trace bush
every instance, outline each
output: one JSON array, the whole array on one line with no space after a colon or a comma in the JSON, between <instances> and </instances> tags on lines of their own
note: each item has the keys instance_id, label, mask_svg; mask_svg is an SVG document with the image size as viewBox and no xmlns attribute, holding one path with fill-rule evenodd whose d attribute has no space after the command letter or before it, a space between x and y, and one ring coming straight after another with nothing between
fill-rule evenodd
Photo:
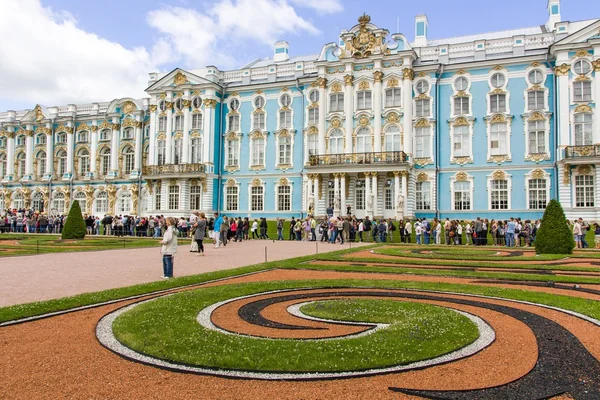
<instances>
[{"instance_id":1,"label":"bush","mask_svg":"<svg viewBox=\"0 0 600 400\"><path fill-rule=\"evenodd\" d=\"M548 204L543 216L539 230L537 232L534 244L537 254L572 254L575 244L571 229L567 222L562 206L557 200L553 199Z\"/></svg>"},{"instance_id":2,"label":"bush","mask_svg":"<svg viewBox=\"0 0 600 400\"><path fill-rule=\"evenodd\" d=\"M84 239L86 232L86 226L82 214L80 206L78 201L73 201L71 206L64 226L62 232L62 239Z\"/></svg>"}]
</instances>

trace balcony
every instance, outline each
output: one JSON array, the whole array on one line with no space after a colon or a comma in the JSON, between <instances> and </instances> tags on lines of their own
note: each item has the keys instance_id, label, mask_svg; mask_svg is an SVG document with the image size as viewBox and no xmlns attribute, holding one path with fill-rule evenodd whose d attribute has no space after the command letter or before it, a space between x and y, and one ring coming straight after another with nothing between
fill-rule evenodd
<instances>
[{"instance_id":1,"label":"balcony","mask_svg":"<svg viewBox=\"0 0 600 400\"><path fill-rule=\"evenodd\" d=\"M330 154L328 155L314 155L310 156L308 166L312 167L323 166L339 166L346 165L350 166L357 165L381 165L402 164L408 162L408 156L403 151L394 151L392 152L381 152L359 153Z\"/></svg>"},{"instance_id":2,"label":"balcony","mask_svg":"<svg viewBox=\"0 0 600 400\"><path fill-rule=\"evenodd\" d=\"M191 163L187 164L175 164L157 165L147 166L143 167L142 174L145 176L160 176L171 175L194 174L201 174L205 173L205 165L198 163Z\"/></svg>"},{"instance_id":3,"label":"balcony","mask_svg":"<svg viewBox=\"0 0 600 400\"><path fill-rule=\"evenodd\" d=\"M583 145L581 146L567 146L565 150L565 158L568 159L580 158L591 157L600 157L600 145Z\"/></svg>"}]
</instances>

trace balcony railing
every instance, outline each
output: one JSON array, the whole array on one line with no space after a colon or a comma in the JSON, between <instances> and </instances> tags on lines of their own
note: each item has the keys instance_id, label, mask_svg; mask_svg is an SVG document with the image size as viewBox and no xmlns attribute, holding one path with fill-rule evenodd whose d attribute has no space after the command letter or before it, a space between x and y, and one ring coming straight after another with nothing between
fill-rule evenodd
<instances>
[{"instance_id":1,"label":"balcony railing","mask_svg":"<svg viewBox=\"0 0 600 400\"><path fill-rule=\"evenodd\" d=\"M592 157L600 157L600 145L584 145L580 146L567 146L565 150L565 158L569 158Z\"/></svg>"},{"instance_id":2,"label":"balcony railing","mask_svg":"<svg viewBox=\"0 0 600 400\"><path fill-rule=\"evenodd\" d=\"M205 173L205 165L197 163L192 163L190 164L173 164L159 165L147 166L143 168L142 173L144 175L172 175L190 173Z\"/></svg>"},{"instance_id":3,"label":"balcony railing","mask_svg":"<svg viewBox=\"0 0 600 400\"><path fill-rule=\"evenodd\" d=\"M395 151L391 152L381 152L359 153L330 154L328 155L313 155L309 157L309 166L315 166L340 165L367 164L397 164L406 163L408 160L408 156L403 151Z\"/></svg>"}]
</instances>

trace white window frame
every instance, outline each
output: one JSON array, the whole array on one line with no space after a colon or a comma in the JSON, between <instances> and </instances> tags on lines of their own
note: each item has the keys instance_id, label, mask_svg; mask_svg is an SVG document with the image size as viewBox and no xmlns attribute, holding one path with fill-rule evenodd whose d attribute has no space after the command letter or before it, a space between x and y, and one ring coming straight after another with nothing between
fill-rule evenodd
<instances>
[{"instance_id":1,"label":"white window frame","mask_svg":"<svg viewBox=\"0 0 600 400\"><path fill-rule=\"evenodd\" d=\"M432 149L432 142L433 144L432 135L432 126L414 126L415 138L415 158L427 159L431 159L433 154ZM419 155L419 141L421 138L427 142L422 145L423 153ZM423 135L422 132L428 132L427 135Z\"/></svg>"},{"instance_id":2,"label":"white window frame","mask_svg":"<svg viewBox=\"0 0 600 400\"><path fill-rule=\"evenodd\" d=\"M132 207L132 195L130 191L126 190L127 191L122 191L118 194L116 202L116 207L115 214L130 214Z\"/></svg>"},{"instance_id":3,"label":"white window frame","mask_svg":"<svg viewBox=\"0 0 600 400\"><path fill-rule=\"evenodd\" d=\"M265 131L267 126L266 122L267 120L267 116L266 111L263 110L265 109L261 109L261 111L255 110L252 114L252 130L255 131Z\"/></svg>"},{"instance_id":4,"label":"white window frame","mask_svg":"<svg viewBox=\"0 0 600 400\"><path fill-rule=\"evenodd\" d=\"M165 165L166 161L166 140L162 139L158 139L160 140L157 140L156 155L157 159L156 161L158 166L162 165Z\"/></svg>"},{"instance_id":5,"label":"white window frame","mask_svg":"<svg viewBox=\"0 0 600 400\"><path fill-rule=\"evenodd\" d=\"M203 138L200 136L190 138L190 149L191 153L190 162L193 163L203 163Z\"/></svg>"},{"instance_id":6,"label":"white window frame","mask_svg":"<svg viewBox=\"0 0 600 400\"><path fill-rule=\"evenodd\" d=\"M228 127L228 131L233 132L239 132L240 130L240 121L241 117L239 113L230 113L228 116L227 121Z\"/></svg>"},{"instance_id":7,"label":"white window frame","mask_svg":"<svg viewBox=\"0 0 600 400\"><path fill-rule=\"evenodd\" d=\"M203 130L203 114L200 112L193 112L191 116L191 129L194 130Z\"/></svg>"},{"instance_id":8,"label":"white window frame","mask_svg":"<svg viewBox=\"0 0 600 400\"><path fill-rule=\"evenodd\" d=\"M135 148L132 146L127 146L122 149L123 162L123 173L124 175L128 175L132 173L135 169ZM129 152L126 151L129 150Z\"/></svg>"},{"instance_id":9,"label":"white window frame","mask_svg":"<svg viewBox=\"0 0 600 400\"><path fill-rule=\"evenodd\" d=\"M169 184L167 188L167 196L168 194L167 203L167 210L179 210L181 205L181 198L180 200L181 192L181 187L178 182L175 185Z\"/></svg>"},{"instance_id":10,"label":"white window frame","mask_svg":"<svg viewBox=\"0 0 600 400\"><path fill-rule=\"evenodd\" d=\"M224 209L229 212L234 211L239 211L240 197L240 187L238 184L230 185L226 184L225 187L224 194L225 192L224 202L225 200ZM235 199L235 208L229 208L230 204L229 200L234 197ZM235 189L235 193L228 193L229 189Z\"/></svg>"},{"instance_id":11,"label":"white window frame","mask_svg":"<svg viewBox=\"0 0 600 400\"><path fill-rule=\"evenodd\" d=\"M402 131L401 127L397 124L390 124L384 128L384 139L383 148L385 152L398 152L403 150L402 139ZM394 149L395 143L394 139L397 135L397 139L398 149ZM390 150L388 145L391 138L392 140L392 149ZM397 132L390 132L390 129L397 129Z\"/></svg>"},{"instance_id":12,"label":"white window frame","mask_svg":"<svg viewBox=\"0 0 600 400\"><path fill-rule=\"evenodd\" d=\"M528 210L535 210L539 211L541 210L545 210L547 204L550 199L551 182L550 175L544 171L544 176L540 178L541 177L532 177L533 170L531 172L525 175L525 180L526 202L526 206ZM543 190L545 191L546 205L542 208L532 208L530 203L532 199L531 198L531 193L530 182L534 181L536 180L545 181L545 187ZM540 191L543 189L535 188L536 191Z\"/></svg>"},{"instance_id":13,"label":"white window frame","mask_svg":"<svg viewBox=\"0 0 600 400\"><path fill-rule=\"evenodd\" d=\"M47 143L47 139L46 135L42 133L43 134L40 134L36 135L36 144L39 145L44 145Z\"/></svg>"},{"instance_id":14,"label":"white window frame","mask_svg":"<svg viewBox=\"0 0 600 400\"><path fill-rule=\"evenodd\" d=\"M344 153L344 131L340 128L333 128L328 132L327 141L327 154L340 154ZM332 140L336 141L336 152L332 152ZM334 139L333 138L332 133L338 133L341 135L336 135Z\"/></svg>"},{"instance_id":15,"label":"white window frame","mask_svg":"<svg viewBox=\"0 0 600 400\"><path fill-rule=\"evenodd\" d=\"M340 92L336 92L334 93L330 93L329 98L329 104L328 111L331 112L343 112L344 110L344 93ZM332 106L335 104L335 107Z\"/></svg>"},{"instance_id":16,"label":"white window frame","mask_svg":"<svg viewBox=\"0 0 600 400\"><path fill-rule=\"evenodd\" d=\"M391 87L385 89L384 94L384 108L398 108L402 107L402 91L400 87ZM391 93L391 97L387 95Z\"/></svg>"},{"instance_id":17,"label":"white window frame","mask_svg":"<svg viewBox=\"0 0 600 400\"><path fill-rule=\"evenodd\" d=\"M472 211L474 208L474 177L470 175L467 175L467 179L464 181L459 181L457 178L458 173L451 177L451 186L450 184L451 191L451 195L450 199L451 205L451 211ZM456 208L456 204L455 197L457 192L456 188L456 184L464 184L465 182L469 187L467 191L469 198L469 208L467 208L460 210Z\"/></svg>"},{"instance_id":18,"label":"white window frame","mask_svg":"<svg viewBox=\"0 0 600 400\"><path fill-rule=\"evenodd\" d=\"M174 138L173 143L173 164L182 164L183 162L183 138Z\"/></svg>"},{"instance_id":19,"label":"white window frame","mask_svg":"<svg viewBox=\"0 0 600 400\"><path fill-rule=\"evenodd\" d=\"M507 118L504 122L493 122L489 121L487 124L488 133L487 138L488 136L488 158L495 156L507 156L510 160L511 156L511 148L510 144L511 134L511 119ZM499 139L499 146L497 151L492 150L492 142L494 138L494 135L501 133L501 131L495 132L494 133L494 129L498 128L502 125L506 126L505 127L504 136L505 143L504 141L505 152L500 151L502 144Z\"/></svg>"},{"instance_id":20,"label":"white window frame","mask_svg":"<svg viewBox=\"0 0 600 400\"><path fill-rule=\"evenodd\" d=\"M264 182L259 185L253 185L251 182L248 187L248 208L249 212L265 212L265 195L266 190ZM257 208L253 208L255 198L257 201ZM262 192L260 193L253 194L254 189ZM258 205L262 205L262 207L258 209Z\"/></svg>"},{"instance_id":21,"label":"white window frame","mask_svg":"<svg viewBox=\"0 0 600 400\"><path fill-rule=\"evenodd\" d=\"M317 105L316 107L312 107L307 110L307 125L318 125L319 119L319 108Z\"/></svg>"},{"instance_id":22,"label":"white window frame","mask_svg":"<svg viewBox=\"0 0 600 400\"><path fill-rule=\"evenodd\" d=\"M275 206L276 211L281 212L291 212L293 209L293 187L292 183L288 179L287 183L283 184L279 180L275 182L274 198ZM289 208L287 209L281 207L280 200L280 195L284 195L289 197ZM279 189L289 187L289 193L285 194L280 194Z\"/></svg>"},{"instance_id":23,"label":"white window frame","mask_svg":"<svg viewBox=\"0 0 600 400\"><path fill-rule=\"evenodd\" d=\"M239 136L235 134L231 135L231 134L226 137L226 141L225 146L226 144L225 153L226 167L233 167L240 168L240 147L241 149L240 143L241 141ZM234 152L231 152L231 147L229 142L235 142L234 147ZM232 161L237 161L233 164Z\"/></svg>"},{"instance_id":24,"label":"white window frame","mask_svg":"<svg viewBox=\"0 0 600 400\"><path fill-rule=\"evenodd\" d=\"M94 208L96 216L97 215L101 215L106 214L109 212L108 207L108 193L105 191L97 191L95 195Z\"/></svg>"},{"instance_id":25,"label":"white window frame","mask_svg":"<svg viewBox=\"0 0 600 400\"><path fill-rule=\"evenodd\" d=\"M508 211L512 210L512 175L504 173L505 180L507 183L507 202L508 206L505 208L492 209L492 181L499 180L502 179L495 179L494 176L495 172L487 176L488 200L488 211Z\"/></svg>"},{"instance_id":26,"label":"white window frame","mask_svg":"<svg viewBox=\"0 0 600 400\"><path fill-rule=\"evenodd\" d=\"M573 134L572 141L573 145L577 146L594 145L594 114L591 112L586 112L584 113L573 113ZM585 128L586 122L578 122L577 120L579 117L584 118L588 117L592 120L589 123L590 127L589 132L589 141L586 141L585 131L586 132ZM583 128L583 143L578 144L576 139L577 139L577 125L583 125L582 130Z\"/></svg>"},{"instance_id":27,"label":"white window frame","mask_svg":"<svg viewBox=\"0 0 600 400\"><path fill-rule=\"evenodd\" d=\"M111 130L107 129L105 129L101 131L99 137L99 141L103 142L107 142L111 140L112 136L112 134Z\"/></svg>"},{"instance_id":28,"label":"white window frame","mask_svg":"<svg viewBox=\"0 0 600 400\"><path fill-rule=\"evenodd\" d=\"M317 156L319 153L318 133L314 132L315 133L308 132L310 133L305 134L305 163L308 163L310 160L310 155ZM315 147L314 148L314 150L311 154L311 146Z\"/></svg>"},{"instance_id":29,"label":"white window frame","mask_svg":"<svg viewBox=\"0 0 600 400\"><path fill-rule=\"evenodd\" d=\"M371 110L373 107L373 95L371 90L360 90L356 92L356 103L355 110Z\"/></svg>"},{"instance_id":30,"label":"white window frame","mask_svg":"<svg viewBox=\"0 0 600 400\"><path fill-rule=\"evenodd\" d=\"M414 104L415 110L415 117L423 118L427 118L431 116L431 98L426 97L428 98L415 98L415 106ZM427 109L428 113L424 113L425 109ZM426 105L427 103L427 107L423 107Z\"/></svg>"},{"instance_id":31,"label":"white window frame","mask_svg":"<svg viewBox=\"0 0 600 400\"><path fill-rule=\"evenodd\" d=\"M122 140L133 140L135 136L133 128L124 128L122 134Z\"/></svg>"},{"instance_id":32,"label":"white window frame","mask_svg":"<svg viewBox=\"0 0 600 400\"><path fill-rule=\"evenodd\" d=\"M90 160L91 156L89 150L86 148L82 148L84 149L79 150L77 156L79 158L78 167L79 171L77 171L79 175L86 176L90 171L91 165ZM85 152L88 154L83 154ZM87 162L85 161L87 158Z\"/></svg>"},{"instance_id":33,"label":"white window frame","mask_svg":"<svg viewBox=\"0 0 600 400\"><path fill-rule=\"evenodd\" d=\"M198 185L190 185L189 206L191 210L201 210L203 207L203 190L201 185L197 184Z\"/></svg>"},{"instance_id":34,"label":"white window frame","mask_svg":"<svg viewBox=\"0 0 600 400\"><path fill-rule=\"evenodd\" d=\"M573 171L572 184L573 207L578 209L585 208L593 208L597 205L596 184L597 186L595 169L592 169L591 174L580 174L577 170ZM578 197L577 193L578 185L577 183L579 179L578 178L585 180L585 178L591 178L592 182L591 189L592 205L588 205L589 203L589 197L584 190L584 200L585 205L578 205ZM585 183L584 189L590 186Z\"/></svg>"},{"instance_id":35,"label":"white window frame","mask_svg":"<svg viewBox=\"0 0 600 400\"><path fill-rule=\"evenodd\" d=\"M361 127L356 130L356 142L355 153L369 153L373 152L373 133L370 128L366 127ZM361 141L363 146L361 147Z\"/></svg>"},{"instance_id":36,"label":"white window frame","mask_svg":"<svg viewBox=\"0 0 600 400\"><path fill-rule=\"evenodd\" d=\"M280 109L278 112L278 129L292 129L293 127L293 112L291 108L287 108L289 109Z\"/></svg>"},{"instance_id":37,"label":"white window frame","mask_svg":"<svg viewBox=\"0 0 600 400\"><path fill-rule=\"evenodd\" d=\"M294 146L294 136L291 132L287 131L285 132L281 132L276 135L276 167L286 166L291 168L293 166ZM282 143L282 139L289 139L289 149L287 159L286 157L282 158L281 149Z\"/></svg>"},{"instance_id":38,"label":"white window frame","mask_svg":"<svg viewBox=\"0 0 600 400\"><path fill-rule=\"evenodd\" d=\"M468 125L451 125L451 160L459 157L468 157L473 159L473 126L470 120ZM467 131L468 146L469 146L468 152L464 152L461 148L461 154L457 155L455 152L455 146L456 132L457 128L466 129Z\"/></svg>"},{"instance_id":39,"label":"white window frame","mask_svg":"<svg viewBox=\"0 0 600 400\"><path fill-rule=\"evenodd\" d=\"M582 80L576 80L572 82L572 96L573 102L579 103L582 102L584 103L593 102L593 85L592 80L588 79ZM584 85L589 88L589 97L586 97L586 92ZM580 89L580 96L577 95L577 87L581 88Z\"/></svg>"},{"instance_id":40,"label":"white window frame","mask_svg":"<svg viewBox=\"0 0 600 400\"><path fill-rule=\"evenodd\" d=\"M415 187L415 210L420 211L429 211L433 210L432 183L430 180L425 180L427 181L416 182ZM424 192L423 185L427 188Z\"/></svg>"},{"instance_id":41,"label":"white window frame","mask_svg":"<svg viewBox=\"0 0 600 400\"><path fill-rule=\"evenodd\" d=\"M549 122L547 118L544 118L544 120L530 120L529 118L525 118L524 121L525 143L525 157L531 154L538 154L537 148L532 151L530 144L530 124L534 123L543 125L544 137L544 150L542 154L546 154L549 155L549 134L548 136L549 128ZM536 129L535 133L536 132L540 132L540 129ZM536 143L538 142L536 133Z\"/></svg>"},{"instance_id":42,"label":"white window frame","mask_svg":"<svg viewBox=\"0 0 600 400\"><path fill-rule=\"evenodd\" d=\"M255 132L250 139L250 149L249 165L251 169L259 167L264 169L266 165L266 155L267 139L266 135L259 132ZM259 157L255 159L255 154L260 155L261 146L262 148L262 161ZM262 146L258 143L254 143L259 140L263 140Z\"/></svg>"}]
</instances>

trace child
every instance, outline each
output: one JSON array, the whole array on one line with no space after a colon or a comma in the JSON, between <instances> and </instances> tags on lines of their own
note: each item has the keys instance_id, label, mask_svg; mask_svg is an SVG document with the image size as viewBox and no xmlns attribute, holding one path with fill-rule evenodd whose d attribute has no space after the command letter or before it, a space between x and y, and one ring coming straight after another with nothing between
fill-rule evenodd
<instances>
[{"instance_id":1,"label":"child","mask_svg":"<svg viewBox=\"0 0 600 400\"><path fill-rule=\"evenodd\" d=\"M168 279L173 277L173 261L174 255L177 251L177 234L175 226L177 223L175 218L170 217L166 219L167 229L160 244L162 245L161 250L162 257L163 261L163 269L164 273L163 278Z\"/></svg>"}]
</instances>

